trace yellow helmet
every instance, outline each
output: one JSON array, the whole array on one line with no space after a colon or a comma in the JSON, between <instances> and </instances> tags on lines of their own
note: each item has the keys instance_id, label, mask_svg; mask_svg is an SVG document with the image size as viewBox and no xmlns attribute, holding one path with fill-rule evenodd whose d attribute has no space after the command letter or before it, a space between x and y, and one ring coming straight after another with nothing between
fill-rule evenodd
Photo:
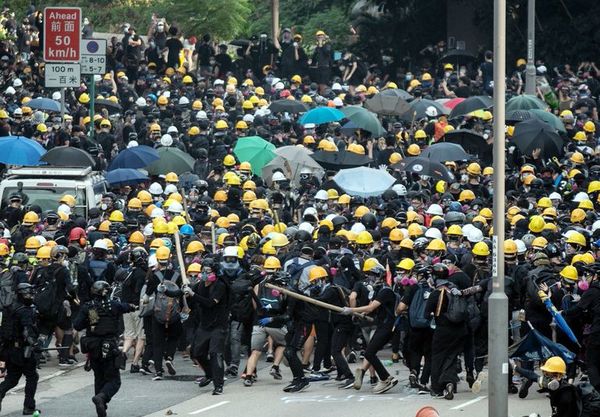
<instances>
[{"instance_id":1,"label":"yellow helmet","mask_svg":"<svg viewBox=\"0 0 600 417\"><path fill-rule=\"evenodd\" d=\"M564 278L569 281L577 281L578 279L578 274L577 270L574 266L568 265L567 264L560 272L560 276Z\"/></svg>"},{"instance_id":2,"label":"yellow helmet","mask_svg":"<svg viewBox=\"0 0 600 417\"><path fill-rule=\"evenodd\" d=\"M225 191L221 190L217 190L214 195L212 199L216 202L226 202L227 200L227 194Z\"/></svg>"},{"instance_id":3,"label":"yellow helmet","mask_svg":"<svg viewBox=\"0 0 600 417\"><path fill-rule=\"evenodd\" d=\"M533 248L540 249L544 249L548 244L548 242L546 238L539 236L541 237L537 237L532 241L531 245Z\"/></svg>"},{"instance_id":4,"label":"yellow helmet","mask_svg":"<svg viewBox=\"0 0 600 417\"><path fill-rule=\"evenodd\" d=\"M415 266L415 261L409 258L404 258L397 264L397 268L407 271L412 271Z\"/></svg>"},{"instance_id":5,"label":"yellow helmet","mask_svg":"<svg viewBox=\"0 0 600 417\"><path fill-rule=\"evenodd\" d=\"M593 133L596 131L596 127L594 122L589 120L587 121L586 121L583 127L584 131L589 133Z\"/></svg>"},{"instance_id":6,"label":"yellow helmet","mask_svg":"<svg viewBox=\"0 0 600 417\"><path fill-rule=\"evenodd\" d=\"M548 359L540 368L543 372L561 374L566 374L566 365L564 361L561 357L555 356Z\"/></svg>"},{"instance_id":7,"label":"yellow helmet","mask_svg":"<svg viewBox=\"0 0 600 417\"><path fill-rule=\"evenodd\" d=\"M480 210L479 215L483 217L488 221L493 219L493 213L491 209L487 207L485 207Z\"/></svg>"},{"instance_id":8,"label":"yellow helmet","mask_svg":"<svg viewBox=\"0 0 600 417\"><path fill-rule=\"evenodd\" d=\"M243 185L242 188L243 190L247 190L252 191L256 190L256 184L254 181L250 180L246 180Z\"/></svg>"},{"instance_id":9,"label":"yellow helmet","mask_svg":"<svg viewBox=\"0 0 600 417\"><path fill-rule=\"evenodd\" d=\"M579 203L578 208L586 210L592 210L594 209L594 205L592 201L590 200L583 200Z\"/></svg>"},{"instance_id":10,"label":"yellow helmet","mask_svg":"<svg viewBox=\"0 0 600 417\"><path fill-rule=\"evenodd\" d=\"M110 214L109 219L109 221L112 222L123 222L125 221L123 213L119 210L115 210Z\"/></svg>"},{"instance_id":11,"label":"yellow helmet","mask_svg":"<svg viewBox=\"0 0 600 417\"><path fill-rule=\"evenodd\" d=\"M357 235L356 242L357 244L364 245L368 245L373 243L374 241L372 236L370 232L366 231L362 231Z\"/></svg>"},{"instance_id":12,"label":"yellow helmet","mask_svg":"<svg viewBox=\"0 0 600 417\"><path fill-rule=\"evenodd\" d=\"M474 162L470 164L469 164L467 168L467 173L471 175L481 175L481 167L478 163Z\"/></svg>"},{"instance_id":13,"label":"yellow helmet","mask_svg":"<svg viewBox=\"0 0 600 417\"><path fill-rule=\"evenodd\" d=\"M407 227L409 237L411 238L415 238L423 235L424 233L421 227L418 223L412 223Z\"/></svg>"},{"instance_id":14,"label":"yellow helmet","mask_svg":"<svg viewBox=\"0 0 600 417\"><path fill-rule=\"evenodd\" d=\"M74 207L76 204L76 200L74 196L69 194L64 194L59 201L59 203L63 203L71 207Z\"/></svg>"},{"instance_id":15,"label":"yellow helmet","mask_svg":"<svg viewBox=\"0 0 600 417\"><path fill-rule=\"evenodd\" d=\"M404 238L400 243L400 247L406 249L413 250L414 246L414 244L413 240L409 238Z\"/></svg>"},{"instance_id":16,"label":"yellow helmet","mask_svg":"<svg viewBox=\"0 0 600 417\"><path fill-rule=\"evenodd\" d=\"M584 164L585 162L585 160L583 154L580 152L574 152L570 157L570 161L576 164Z\"/></svg>"},{"instance_id":17,"label":"yellow helmet","mask_svg":"<svg viewBox=\"0 0 600 417\"><path fill-rule=\"evenodd\" d=\"M463 236L463 234L461 226L454 224L456 225L452 225L448 228L447 233L448 236Z\"/></svg>"},{"instance_id":18,"label":"yellow helmet","mask_svg":"<svg viewBox=\"0 0 600 417\"><path fill-rule=\"evenodd\" d=\"M145 238L143 234L139 231L135 231L130 235L129 240L128 238L129 243L138 244L144 244L145 242Z\"/></svg>"},{"instance_id":19,"label":"yellow helmet","mask_svg":"<svg viewBox=\"0 0 600 417\"><path fill-rule=\"evenodd\" d=\"M282 233L275 232L272 234L271 241L274 248L284 247L288 245L289 244L289 240L286 235ZM275 230L275 227L273 227L273 230Z\"/></svg>"},{"instance_id":20,"label":"yellow helmet","mask_svg":"<svg viewBox=\"0 0 600 417\"><path fill-rule=\"evenodd\" d=\"M388 160L389 162L389 164L394 164L399 162L403 159L401 154L397 152L393 152L390 156Z\"/></svg>"},{"instance_id":21,"label":"yellow helmet","mask_svg":"<svg viewBox=\"0 0 600 417\"><path fill-rule=\"evenodd\" d=\"M52 247L50 246L43 246L39 247L36 254L36 258L39 259L50 259L51 257L51 253Z\"/></svg>"},{"instance_id":22,"label":"yellow helmet","mask_svg":"<svg viewBox=\"0 0 600 417\"><path fill-rule=\"evenodd\" d=\"M407 149L407 153L412 156L419 156L421 152L421 151L420 147L416 144L410 144Z\"/></svg>"},{"instance_id":23,"label":"yellow helmet","mask_svg":"<svg viewBox=\"0 0 600 417\"><path fill-rule=\"evenodd\" d=\"M235 165L236 161L235 162L235 157L232 155L229 154L225 156L223 160L223 165L227 167L231 167Z\"/></svg>"},{"instance_id":24,"label":"yellow helmet","mask_svg":"<svg viewBox=\"0 0 600 417\"><path fill-rule=\"evenodd\" d=\"M415 132L414 137L416 139L426 139L427 137L426 133L424 130L420 129Z\"/></svg>"},{"instance_id":25,"label":"yellow helmet","mask_svg":"<svg viewBox=\"0 0 600 417\"><path fill-rule=\"evenodd\" d=\"M240 172L251 172L252 168L250 162L244 161L240 163L238 168Z\"/></svg>"},{"instance_id":26,"label":"yellow helmet","mask_svg":"<svg viewBox=\"0 0 600 417\"><path fill-rule=\"evenodd\" d=\"M162 246L156 249L156 258L159 262L163 261L163 262L168 260L170 258L171 252L169 248L165 246Z\"/></svg>"},{"instance_id":27,"label":"yellow helmet","mask_svg":"<svg viewBox=\"0 0 600 417\"><path fill-rule=\"evenodd\" d=\"M459 195L458 201L461 202L469 202L474 200L475 199L475 195L472 190L463 190Z\"/></svg>"},{"instance_id":28,"label":"yellow helmet","mask_svg":"<svg viewBox=\"0 0 600 417\"><path fill-rule=\"evenodd\" d=\"M404 238L404 234L403 234L402 230L401 230L397 228L393 228L390 232L389 236L389 240L392 242L397 243L401 242Z\"/></svg>"},{"instance_id":29,"label":"yellow helmet","mask_svg":"<svg viewBox=\"0 0 600 417\"><path fill-rule=\"evenodd\" d=\"M370 211L366 206L362 206L362 205L358 207L357 207L354 212L354 216L353 217L361 219L359 218L361 218L366 214L370 212Z\"/></svg>"},{"instance_id":30,"label":"yellow helmet","mask_svg":"<svg viewBox=\"0 0 600 417\"><path fill-rule=\"evenodd\" d=\"M194 273L198 273L198 275L201 271L201 265L198 263L194 262L188 266L187 271L188 274Z\"/></svg>"},{"instance_id":31,"label":"yellow helmet","mask_svg":"<svg viewBox=\"0 0 600 417\"><path fill-rule=\"evenodd\" d=\"M179 182L178 175L174 172L168 172L165 177L165 181L168 183L177 183Z\"/></svg>"},{"instance_id":32,"label":"yellow helmet","mask_svg":"<svg viewBox=\"0 0 600 417\"><path fill-rule=\"evenodd\" d=\"M584 132L582 131L577 131L573 137L573 140L578 141L583 141L583 142L587 141L587 138Z\"/></svg>"},{"instance_id":33,"label":"yellow helmet","mask_svg":"<svg viewBox=\"0 0 600 417\"><path fill-rule=\"evenodd\" d=\"M429 242L429 243L426 248L426 250L437 251L446 251L446 245L442 239L434 239Z\"/></svg>"},{"instance_id":34,"label":"yellow helmet","mask_svg":"<svg viewBox=\"0 0 600 417\"><path fill-rule=\"evenodd\" d=\"M375 269L383 269L383 267L380 263L376 258L370 258L366 259L363 265L362 271L365 272L369 272L374 270Z\"/></svg>"},{"instance_id":35,"label":"yellow helmet","mask_svg":"<svg viewBox=\"0 0 600 417\"><path fill-rule=\"evenodd\" d=\"M350 204L351 200L351 198L350 196L346 194L342 194L338 199L338 204Z\"/></svg>"},{"instance_id":36,"label":"yellow helmet","mask_svg":"<svg viewBox=\"0 0 600 417\"><path fill-rule=\"evenodd\" d=\"M203 243L199 241L192 241L188 243L188 244L185 251L186 254L195 254L199 252L204 252L205 248Z\"/></svg>"},{"instance_id":37,"label":"yellow helmet","mask_svg":"<svg viewBox=\"0 0 600 417\"><path fill-rule=\"evenodd\" d=\"M33 211L29 211L24 215L22 223L24 225L32 225L40 222L40 219L37 213Z\"/></svg>"},{"instance_id":38,"label":"yellow helmet","mask_svg":"<svg viewBox=\"0 0 600 417\"><path fill-rule=\"evenodd\" d=\"M165 246L165 243L163 239L159 238L154 238L150 244L150 248L153 249L157 249L163 246Z\"/></svg>"},{"instance_id":39,"label":"yellow helmet","mask_svg":"<svg viewBox=\"0 0 600 417\"><path fill-rule=\"evenodd\" d=\"M584 210L579 208L575 208L571 213L570 220L573 223L579 223L583 222L586 218L586 214Z\"/></svg>"},{"instance_id":40,"label":"yellow helmet","mask_svg":"<svg viewBox=\"0 0 600 417\"><path fill-rule=\"evenodd\" d=\"M162 95L158 97L157 102L158 105L167 105L169 101L167 97L163 95Z\"/></svg>"},{"instance_id":41,"label":"yellow helmet","mask_svg":"<svg viewBox=\"0 0 600 417\"><path fill-rule=\"evenodd\" d=\"M494 174L494 170L493 167L488 167L490 166L486 167L485 167L482 172L482 175L486 176L490 176Z\"/></svg>"},{"instance_id":42,"label":"yellow helmet","mask_svg":"<svg viewBox=\"0 0 600 417\"><path fill-rule=\"evenodd\" d=\"M37 249L42 246L41 245L40 240L36 238L38 237L32 236L26 240L25 247L27 249L33 250Z\"/></svg>"},{"instance_id":43,"label":"yellow helmet","mask_svg":"<svg viewBox=\"0 0 600 417\"><path fill-rule=\"evenodd\" d=\"M261 250L262 254L267 255L276 255L276 251L272 244L272 242L273 241L269 240L263 246Z\"/></svg>"},{"instance_id":44,"label":"yellow helmet","mask_svg":"<svg viewBox=\"0 0 600 417\"><path fill-rule=\"evenodd\" d=\"M546 222L545 221L542 216L537 215L530 217L529 225L528 227L531 232L536 233L540 233L544 228Z\"/></svg>"},{"instance_id":45,"label":"yellow helmet","mask_svg":"<svg viewBox=\"0 0 600 417\"><path fill-rule=\"evenodd\" d=\"M381 228L385 228L392 229L396 228L399 224L399 223L395 218L391 217L388 217L384 219L381 224Z\"/></svg>"},{"instance_id":46,"label":"yellow helmet","mask_svg":"<svg viewBox=\"0 0 600 417\"><path fill-rule=\"evenodd\" d=\"M79 101L81 104L85 104L89 103L90 99L89 95L86 93L82 93L79 97Z\"/></svg>"},{"instance_id":47,"label":"yellow helmet","mask_svg":"<svg viewBox=\"0 0 600 417\"><path fill-rule=\"evenodd\" d=\"M253 201L257 198L255 193L253 191L249 190L244 192L242 199L244 203L249 203Z\"/></svg>"},{"instance_id":48,"label":"yellow helmet","mask_svg":"<svg viewBox=\"0 0 600 417\"><path fill-rule=\"evenodd\" d=\"M215 129L220 130L225 130L229 127L227 122L223 120L218 120L215 124Z\"/></svg>"},{"instance_id":49,"label":"yellow helmet","mask_svg":"<svg viewBox=\"0 0 600 417\"><path fill-rule=\"evenodd\" d=\"M588 194L600 191L600 181L598 180L594 180L590 182L588 186L587 191Z\"/></svg>"},{"instance_id":50,"label":"yellow helmet","mask_svg":"<svg viewBox=\"0 0 600 417\"><path fill-rule=\"evenodd\" d=\"M268 256L265 260L263 264L263 268L266 269L281 269L282 267L280 262L278 258L274 256Z\"/></svg>"},{"instance_id":51,"label":"yellow helmet","mask_svg":"<svg viewBox=\"0 0 600 417\"><path fill-rule=\"evenodd\" d=\"M490 255L490 251L488 245L484 242L479 242L474 245L474 246L472 250L472 253L477 256L488 256Z\"/></svg>"},{"instance_id":52,"label":"yellow helmet","mask_svg":"<svg viewBox=\"0 0 600 417\"><path fill-rule=\"evenodd\" d=\"M565 243L577 245L583 247L587 246L586 245L586 239L584 235L579 232L575 231L569 235Z\"/></svg>"},{"instance_id":53,"label":"yellow helmet","mask_svg":"<svg viewBox=\"0 0 600 417\"><path fill-rule=\"evenodd\" d=\"M508 239L504 241L504 254L509 255L516 255L518 250L517 245L515 241L511 239Z\"/></svg>"},{"instance_id":54,"label":"yellow helmet","mask_svg":"<svg viewBox=\"0 0 600 417\"><path fill-rule=\"evenodd\" d=\"M309 282L316 281L314 280L327 278L328 274L324 267L318 266L314 266L309 270L309 274L308 278Z\"/></svg>"}]
</instances>

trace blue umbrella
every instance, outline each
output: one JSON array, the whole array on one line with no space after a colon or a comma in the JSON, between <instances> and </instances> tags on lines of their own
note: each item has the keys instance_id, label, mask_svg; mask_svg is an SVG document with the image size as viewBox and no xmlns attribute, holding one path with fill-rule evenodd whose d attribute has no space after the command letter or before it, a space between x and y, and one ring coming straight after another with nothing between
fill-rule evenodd
<instances>
[{"instance_id":1,"label":"blue umbrella","mask_svg":"<svg viewBox=\"0 0 600 417\"><path fill-rule=\"evenodd\" d=\"M157 150L153 148L143 145L139 146L136 146L122 150L112 161L108 169L109 171L120 168L144 168L160 158Z\"/></svg>"},{"instance_id":2,"label":"blue umbrella","mask_svg":"<svg viewBox=\"0 0 600 417\"><path fill-rule=\"evenodd\" d=\"M570 351L564 346L549 339L532 327L528 333L511 351L510 357L516 359L527 361L538 361L542 362L553 356L560 356L567 363L572 363L575 358L575 354Z\"/></svg>"},{"instance_id":3,"label":"blue umbrella","mask_svg":"<svg viewBox=\"0 0 600 417\"><path fill-rule=\"evenodd\" d=\"M362 167L356 167L358 168L342 169L332 178L346 193L352 196L369 197L381 195L395 183L396 179L386 171L372 168Z\"/></svg>"},{"instance_id":4,"label":"blue umbrella","mask_svg":"<svg viewBox=\"0 0 600 417\"><path fill-rule=\"evenodd\" d=\"M299 120L300 124L310 124L308 123L320 124L332 122L341 120L345 117L344 113L337 109L328 107L319 107L309 111L302 116Z\"/></svg>"},{"instance_id":5,"label":"blue umbrella","mask_svg":"<svg viewBox=\"0 0 600 417\"><path fill-rule=\"evenodd\" d=\"M47 98L37 98L29 101L27 106L33 109L51 112L61 112L61 103L55 100Z\"/></svg>"},{"instance_id":6,"label":"blue umbrella","mask_svg":"<svg viewBox=\"0 0 600 417\"><path fill-rule=\"evenodd\" d=\"M565 334L571 341L579 346L581 346L579 343L577 338L564 318L553 304L551 300L544 292L540 291L539 295L547 309L550 313L556 324Z\"/></svg>"},{"instance_id":7,"label":"blue umbrella","mask_svg":"<svg viewBox=\"0 0 600 417\"><path fill-rule=\"evenodd\" d=\"M39 165L40 161L40 157L46 153L46 149L42 147L39 143L34 140L20 136L9 136L0 138L0 162L9 165L19 165L24 166Z\"/></svg>"},{"instance_id":8,"label":"blue umbrella","mask_svg":"<svg viewBox=\"0 0 600 417\"><path fill-rule=\"evenodd\" d=\"M143 182L149 179L148 177L139 171L135 169L127 168L118 168L113 170L108 171L105 177L107 181L110 185L122 185L135 184Z\"/></svg>"}]
</instances>

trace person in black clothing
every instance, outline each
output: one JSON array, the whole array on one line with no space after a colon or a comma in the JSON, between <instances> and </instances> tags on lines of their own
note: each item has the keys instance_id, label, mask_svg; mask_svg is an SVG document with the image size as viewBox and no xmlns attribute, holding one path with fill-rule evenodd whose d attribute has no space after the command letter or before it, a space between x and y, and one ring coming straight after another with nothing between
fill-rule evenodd
<instances>
[{"instance_id":1,"label":"person in black clothing","mask_svg":"<svg viewBox=\"0 0 600 417\"><path fill-rule=\"evenodd\" d=\"M215 49L210 45L211 38L209 34L204 34L201 41L196 44L194 52L194 55L197 55L197 66L199 73L200 77L206 77L210 70L210 58L215 55Z\"/></svg>"},{"instance_id":2,"label":"person in black clothing","mask_svg":"<svg viewBox=\"0 0 600 417\"><path fill-rule=\"evenodd\" d=\"M87 353L94 376L95 394L92 398L98 417L106 417L107 405L120 388L121 383L119 370L124 359L118 347L119 323L120 316L135 310L137 306L114 301L109 298L110 285L105 281L97 281L92 285L91 293L92 299L83 305L74 322L74 328L79 331L86 329L86 336L81 339L81 349L83 353Z\"/></svg>"},{"instance_id":3,"label":"person in black clothing","mask_svg":"<svg viewBox=\"0 0 600 417\"><path fill-rule=\"evenodd\" d=\"M366 366L372 366L380 380L372 391L376 394L382 394L388 391L398 383L397 379L391 376L377 356L377 352L382 349L390 340L392 336L395 322L396 296L391 287L388 286L385 281L385 268L374 258L368 258L365 262L363 269L368 281L370 281L373 293L373 297L368 305L360 307L345 307L341 314L346 315L354 313L364 313L368 314L376 312L375 319L376 329L367 346L364 355L365 360L369 362L356 370L354 388L358 390L361 388Z\"/></svg>"},{"instance_id":4,"label":"person in black clothing","mask_svg":"<svg viewBox=\"0 0 600 417\"><path fill-rule=\"evenodd\" d=\"M3 312L2 325L2 336L1 359L5 362L7 373L5 379L0 385L0 410L2 400L8 391L16 386L23 375L26 379L23 415L32 415L36 410L35 394L39 377L37 370L37 362L34 353L39 353L41 345L38 340L38 332L36 326L36 311L33 303L34 287L26 282L16 285L17 300L11 307Z\"/></svg>"},{"instance_id":5,"label":"person in black clothing","mask_svg":"<svg viewBox=\"0 0 600 417\"><path fill-rule=\"evenodd\" d=\"M224 79L228 72L230 72L232 68L232 62L231 58L227 53L227 44L221 44L218 48L220 53L214 56L215 61L219 69L219 73L217 74L217 78Z\"/></svg>"},{"instance_id":6,"label":"person in black clothing","mask_svg":"<svg viewBox=\"0 0 600 417\"><path fill-rule=\"evenodd\" d=\"M2 219L11 230L15 225L17 225L22 218L23 218L24 212L22 204L23 198L19 193L12 193L9 197L9 205L3 209L2 214Z\"/></svg>"},{"instance_id":7,"label":"person in black clothing","mask_svg":"<svg viewBox=\"0 0 600 417\"><path fill-rule=\"evenodd\" d=\"M180 53L183 49L183 45L181 41L177 38L177 27L171 26L168 31L170 35L165 44L166 49L168 50L167 59L167 66L175 69L179 67L179 59Z\"/></svg>"},{"instance_id":8,"label":"person in black clothing","mask_svg":"<svg viewBox=\"0 0 600 417\"><path fill-rule=\"evenodd\" d=\"M201 309L200 322L195 334L191 350L191 357L198 361L206 375L200 379L199 386L204 387L212 383L214 387L212 395L223 395L224 375L224 361L223 357L229 316L229 284L226 275L213 270L205 264L202 273L202 280L191 288L187 285L184 289L184 295L191 299L192 309ZM231 255L223 258L223 263L231 263ZM234 258L237 263L237 257Z\"/></svg>"},{"instance_id":9,"label":"person in black clothing","mask_svg":"<svg viewBox=\"0 0 600 417\"><path fill-rule=\"evenodd\" d=\"M331 69L333 61L333 53L329 39L324 31L318 31L316 34L317 41L312 58L311 66L316 69L314 75L315 80L320 86L321 92L329 82L331 78Z\"/></svg>"}]
</instances>

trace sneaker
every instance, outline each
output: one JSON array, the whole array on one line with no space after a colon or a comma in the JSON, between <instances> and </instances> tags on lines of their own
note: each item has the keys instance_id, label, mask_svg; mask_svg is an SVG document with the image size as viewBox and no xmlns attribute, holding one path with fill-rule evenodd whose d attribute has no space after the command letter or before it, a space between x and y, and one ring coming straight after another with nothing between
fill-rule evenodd
<instances>
[{"instance_id":1,"label":"sneaker","mask_svg":"<svg viewBox=\"0 0 600 417\"><path fill-rule=\"evenodd\" d=\"M337 375L336 376L334 380L339 382L343 381L347 379L346 376L339 374Z\"/></svg>"},{"instance_id":2,"label":"sneaker","mask_svg":"<svg viewBox=\"0 0 600 417\"><path fill-rule=\"evenodd\" d=\"M523 399L527 397L528 396L529 388L533 385L533 381L528 379L524 379L522 382L520 387L518 393L519 398Z\"/></svg>"},{"instance_id":3,"label":"sneaker","mask_svg":"<svg viewBox=\"0 0 600 417\"><path fill-rule=\"evenodd\" d=\"M311 371L309 375L306 377L313 379L318 379L323 378L324 374L322 372L318 371Z\"/></svg>"},{"instance_id":4,"label":"sneaker","mask_svg":"<svg viewBox=\"0 0 600 417\"><path fill-rule=\"evenodd\" d=\"M353 386L355 390L359 390L361 389L365 371L361 368L358 368L355 372L355 381Z\"/></svg>"},{"instance_id":5,"label":"sneaker","mask_svg":"<svg viewBox=\"0 0 600 417\"><path fill-rule=\"evenodd\" d=\"M212 395L222 395L224 394L223 390L223 386L218 386L214 388L212 392Z\"/></svg>"},{"instance_id":6,"label":"sneaker","mask_svg":"<svg viewBox=\"0 0 600 417\"><path fill-rule=\"evenodd\" d=\"M589 382L589 378L587 374L583 373L582 373L580 378L580 382Z\"/></svg>"},{"instance_id":7,"label":"sneaker","mask_svg":"<svg viewBox=\"0 0 600 417\"><path fill-rule=\"evenodd\" d=\"M401 357L399 353L392 353L392 362L395 363L399 363Z\"/></svg>"},{"instance_id":8,"label":"sneaker","mask_svg":"<svg viewBox=\"0 0 600 417\"><path fill-rule=\"evenodd\" d=\"M433 398L444 398L444 393L440 393L432 391L430 391L430 396Z\"/></svg>"},{"instance_id":9,"label":"sneaker","mask_svg":"<svg viewBox=\"0 0 600 417\"><path fill-rule=\"evenodd\" d=\"M409 376L409 384L410 388L414 388L417 389L421 386L418 384L417 377L414 373L411 373Z\"/></svg>"},{"instance_id":10,"label":"sneaker","mask_svg":"<svg viewBox=\"0 0 600 417\"><path fill-rule=\"evenodd\" d=\"M92 402L94 403L98 417L105 417L107 416L106 409L106 402L105 398L103 394L99 394L92 397Z\"/></svg>"},{"instance_id":11,"label":"sneaker","mask_svg":"<svg viewBox=\"0 0 600 417\"><path fill-rule=\"evenodd\" d=\"M466 382L467 382L470 389L472 389L473 386L475 381L475 378L472 371L467 371L466 378Z\"/></svg>"},{"instance_id":12,"label":"sneaker","mask_svg":"<svg viewBox=\"0 0 600 417\"><path fill-rule=\"evenodd\" d=\"M356 363L357 357L356 352L352 351L348 354L347 361L350 364Z\"/></svg>"},{"instance_id":13,"label":"sneaker","mask_svg":"<svg viewBox=\"0 0 600 417\"><path fill-rule=\"evenodd\" d=\"M471 388L472 393L477 394L480 392L482 384L485 380L486 376L486 373L482 371L478 373L477 377L473 383L472 387Z\"/></svg>"},{"instance_id":14,"label":"sneaker","mask_svg":"<svg viewBox=\"0 0 600 417\"><path fill-rule=\"evenodd\" d=\"M197 382L200 388L201 387L205 387L212 383L213 382L212 378L211 378L204 376L205 377L201 377Z\"/></svg>"},{"instance_id":15,"label":"sneaker","mask_svg":"<svg viewBox=\"0 0 600 417\"><path fill-rule=\"evenodd\" d=\"M447 400L453 400L454 396L454 386L452 383L448 383L447 385L446 383L446 387L444 390L444 398Z\"/></svg>"},{"instance_id":16,"label":"sneaker","mask_svg":"<svg viewBox=\"0 0 600 417\"><path fill-rule=\"evenodd\" d=\"M349 389L354 387L355 379L354 377L350 377L346 379L344 383L343 383L338 387L341 389Z\"/></svg>"},{"instance_id":17,"label":"sneaker","mask_svg":"<svg viewBox=\"0 0 600 417\"><path fill-rule=\"evenodd\" d=\"M247 387L251 387L253 385L254 381L253 382L252 378L244 378L243 383L244 386Z\"/></svg>"},{"instance_id":18,"label":"sneaker","mask_svg":"<svg viewBox=\"0 0 600 417\"><path fill-rule=\"evenodd\" d=\"M311 364L310 363L306 364L302 364L304 373L310 373L311 371Z\"/></svg>"},{"instance_id":19,"label":"sneaker","mask_svg":"<svg viewBox=\"0 0 600 417\"><path fill-rule=\"evenodd\" d=\"M398 382L398 380L391 376L390 376L385 380L380 381L374 388L373 391L376 394L382 394L388 391L395 386Z\"/></svg>"},{"instance_id":20,"label":"sneaker","mask_svg":"<svg viewBox=\"0 0 600 417\"><path fill-rule=\"evenodd\" d=\"M155 364L153 360L149 360L148 363L148 367L150 368L151 366L153 369Z\"/></svg>"},{"instance_id":21,"label":"sneaker","mask_svg":"<svg viewBox=\"0 0 600 417\"><path fill-rule=\"evenodd\" d=\"M71 363L75 364L79 362L75 356L74 355L70 355L69 357L68 355L68 359Z\"/></svg>"},{"instance_id":22,"label":"sneaker","mask_svg":"<svg viewBox=\"0 0 600 417\"><path fill-rule=\"evenodd\" d=\"M163 380L163 374L162 372L158 372L153 376L152 380L155 381Z\"/></svg>"},{"instance_id":23,"label":"sneaker","mask_svg":"<svg viewBox=\"0 0 600 417\"><path fill-rule=\"evenodd\" d=\"M428 386L424 384L420 384L417 395L422 395L430 393L430 390Z\"/></svg>"},{"instance_id":24,"label":"sneaker","mask_svg":"<svg viewBox=\"0 0 600 417\"><path fill-rule=\"evenodd\" d=\"M321 372L325 374L329 374L337 369L334 365L332 365L328 367L324 367L322 371Z\"/></svg>"},{"instance_id":25,"label":"sneaker","mask_svg":"<svg viewBox=\"0 0 600 417\"><path fill-rule=\"evenodd\" d=\"M509 384L508 391L509 394L515 394L519 392L519 390L516 385L512 384Z\"/></svg>"},{"instance_id":26,"label":"sneaker","mask_svg":"<svg viewBox=\"0 0 600 417\"><path fill-rule=\"evenodd\" d=\"M171 359L167 359L165 362L165 365L169 374L169 375L173 376L176 375L176 369L175 369Z\"/></svg>"},{"instance_id":27,"label":"sneaker","mask_svg":"<svg viewBox=\"0 0 600 417\"><path fill-rule=\"evenodd\" d=\"M37 411L39 414L40 412L40 410L33 408L24 407L22 413L24 415L32 415ZM100 415L99 413L98 415Z\"/></svg>"},{"instance_id":28,"label":"sneaker","mask_svg":"<svg viewBox=\"0 0 600 417\"><path fill-rule=\"evenodd\" d=\"M141 369L139 365L133 364L131 364L130 369L130 373L140 373Z\"/></svg>"},{"instance_id":29,"label":"sneaker","mask_svg":"<svg viewBox=\"0 0 600 417\"><path fill-rule=\"evenodd\" d=\"M67 367L73 365L73 362L66 358L60 358L59 361L58 365L62 367Z\"/></svg>"},{"instance_id":30,"label":"sneaker","mask_svg":"<svg viewBox=\"0 0 600 417\"><path fill-rule=\"evenodd\" d=\"M370 382L371 386L375 386L379 381L379 380L377 376L374 376L370 377Z\"/></svg>"},{"instance_id":31,"label":"sneaker","mask_svg":"<svg viewBox=\"0 0 600 417\"><path fill-rule=\"evenodd\" d=\"M309 382L304 378L303 378L293 382L289 385L284 388L283 391L285 392L292 393L299 392L305 389L309 386Z\"/></svg>"},{"instance_id":32,"label":"sneaker","mask_svg":"<svg viewBox=\"0 0 600 417\"><path fill-rule=\"evenodd\" d=\"M268 352L266 358L266 362L269 363L273 363L274 361L274 357L273 352Z\"/></svg>"},{"instance_id":33,"label":"sneaker","mask_svg":"<svg viewBox=\"0 0 600 417\"><path fill-rule=\"evenodd\" d=\"M232 365L228 367L225 373L226 376L237 377L238 375L238 367L234 365Z\"/></svg>"},{"instance_id":34,"label":"sneaker","mask_svg":"<svg viewBox=\"0 0 600 417\"><path fill-rule=\"evenodd\" d=\"M149 375L153 372L149 369L148 365L142 365L139 369L139 373L141 373L143 375Z\"/></svg>"},{"instance_id":35,"label":"sneaker","mask_svg":"<svg viewBox=\"0 0 600 417\"><path fill-rule=\"evenodd\" d=\"M282 379L282 375L278 366L275 365L271 367L270 374L276 380L280 380Z\"/></svg>"}]
</instances>

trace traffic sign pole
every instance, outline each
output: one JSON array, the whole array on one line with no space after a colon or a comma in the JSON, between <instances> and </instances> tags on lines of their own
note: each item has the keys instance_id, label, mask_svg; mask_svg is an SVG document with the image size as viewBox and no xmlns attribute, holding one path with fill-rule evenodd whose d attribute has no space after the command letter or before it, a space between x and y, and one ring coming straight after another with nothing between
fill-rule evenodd
<instances>
[{"instance_id":1,"label":"traffic sign pole","mask_svg":"<svg viewBox=\"0 0 600 417\"><path fill-rule=\"evenodd\" d=\"M90 131L89 135L90 139L94 140L95 130L95 125L94 121L95 111L94 106L95 108L95 84L94 75L89 75L90 83L90 102L89 100L90 107L89 111L90 119Z\"/></svg>"}]
</instances>

